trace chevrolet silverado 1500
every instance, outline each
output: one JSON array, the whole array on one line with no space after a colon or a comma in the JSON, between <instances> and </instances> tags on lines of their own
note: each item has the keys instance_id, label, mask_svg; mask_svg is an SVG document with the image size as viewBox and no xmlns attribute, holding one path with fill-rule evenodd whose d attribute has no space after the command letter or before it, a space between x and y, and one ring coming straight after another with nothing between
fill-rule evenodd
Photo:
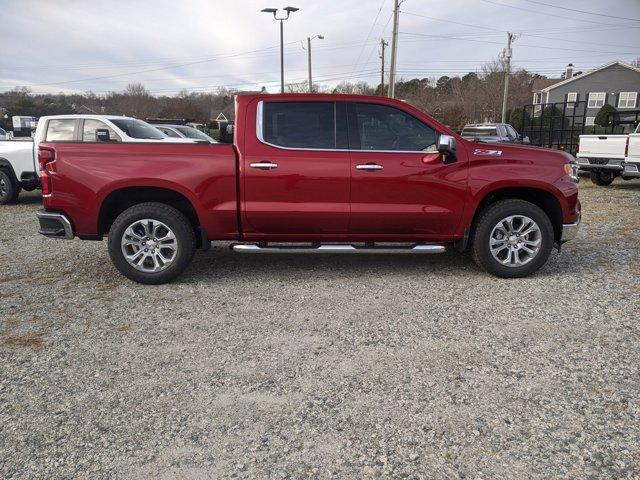
<instances>
[{"instance_id":1,"label":"chevrolet silverado 1500","mask_svg":"<svg viewBox=\"0 0 640 480\"><path fill-rule=\"evenodd\" d=\"M522 277L539 269L547 260L553 248L576 236L580 220L576 169L571 156L563 152L516 145L469 142L406 102L379 97L312 94L268 95L237 95L234 144L159 145L69 141L41 143L39 152L44 208L38 214L41 234L62 238L101 239L108 234L108 251L117 269L128 278L141 283L162 283L172 280L188 266L196 248L207 248L213 240L232 241L231 248L238 252L439 253L449 247L472 250L476 263L489 272L502 277Z\"/></svg>"}]
</instances>

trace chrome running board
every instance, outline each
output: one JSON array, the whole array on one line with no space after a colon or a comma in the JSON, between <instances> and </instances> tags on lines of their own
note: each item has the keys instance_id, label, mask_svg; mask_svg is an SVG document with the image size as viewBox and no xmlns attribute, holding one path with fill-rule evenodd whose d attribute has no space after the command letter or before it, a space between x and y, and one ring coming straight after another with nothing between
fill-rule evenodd
<instances>
[{"instance_id":1,"label":"chrome running board","mask_svg":"<svg viewBox=\"0 0 640 480\"><path fill-rule=\"evenodd\" d=\"M424 254L443 253L446 249L444 245L432 244L423 244L405 245L394 247L386 245L382 246L356 246L349 244L337 244L289 245L284 244L273 245L252 243L254 244L231 244L232 251L243 253L301 253L305 254L314 253L343 253L376 254Z\"/></svg>"}]
</instances>

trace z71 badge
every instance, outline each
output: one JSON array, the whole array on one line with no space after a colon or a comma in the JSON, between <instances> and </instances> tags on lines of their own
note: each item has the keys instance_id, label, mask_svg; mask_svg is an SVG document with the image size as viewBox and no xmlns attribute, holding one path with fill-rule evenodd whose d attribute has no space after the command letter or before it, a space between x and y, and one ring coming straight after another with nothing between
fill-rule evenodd
<instances>
[{"instance_id":1,"label":"z71 badge","mask_svg":"<svg viewBox=\"0 0 640 480\"><path fill-rule=\"evenodd\" d=\"M499 150L479 149L478 149L474 149L474 155L482 155L497 156L501 156L503 151Z\"/></svg>"}]
</instances>

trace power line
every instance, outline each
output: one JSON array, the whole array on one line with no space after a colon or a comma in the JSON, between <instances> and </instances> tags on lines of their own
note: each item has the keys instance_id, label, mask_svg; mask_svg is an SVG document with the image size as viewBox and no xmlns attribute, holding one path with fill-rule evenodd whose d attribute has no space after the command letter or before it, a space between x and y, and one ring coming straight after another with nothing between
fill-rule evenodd
<instances>
[{"instance_id":1,"label":"power line","mask_svg":"<svg viewBox=\"0 0 640 480\"><path fill-rule=\"evenodd\" d=\"M422 34L410 32L400 32L401 34L422 37L427 37L442 38L454 40L468 41L475 42L503 45L501 42L468 38L463 38L451 36L430 34ZM612 52L596 51L581 49L572 49L556 47L535 45L530 45L520 44L520 46L535 48L558 50L566 51L585 52L599 53L617 55L634 55L637 53L631 52Z\"/></svg>"},{"instance_id":2,"label":"power line","mask_svg":"<svg viewBox=\"0 0 640 480\"><path fill-rule=\"evenodd\" d=\"M525 11L542 15L548 16L547 13L521 7L509 4L501 3L490 0L481 0L481 1L497 6L510 8ZM591 20L579 19L574 17L570 17L555 15L555 17L577 21L594 24L612 26L618 26L618 24L613 24L600 22L596 22Z\"/></svg>"},{"instance_id":3,"label":"power line","mask_svg":"<svg viewBox=\"0 0 640 480\"><path fill-rule=\"evenodd\" d=\"M414 16L442 22L477 28L485 29L495 31L504 34L504 30L478 25L470 24L454 21L447 19L442 19L414 13L402 10L402 13L412 16Z\"/></svg>"},{"instance_id":4,"label":"power line","mask_svg":"<svg viewBox=\"0 0 640 480\"><path fill-rule=\"evenodd\" d=\"M366 45L367 44L379 17L386 0L382 0L382 2L375 17L373 22L368 32L364 42L360 50L355 62L353 72L354 73L356 69Z\"/></svg>"},{"instance_id":5,"label":"power line","mask_svg":"<svg viewBox=\"0 0 640 480\"><path fill-rule=\"evenodd\" d=\"M241 52L208 59L184 63L165 66L157 68L117 74L104 76L57 82L53 82L36 84L32 84L32 86L52 86L96 80L100 80L120 77L123 76L138 74L164 70L197 64L206 63L224 58L230 58L244 55L250 53L258 52L273 48L274 47L269 47L265 48L246 52ZM298 42L295 42L290 42L289 44Z\"/></svg>"},{"instance_id":6,"label":"power line","mask_svg":"<svg viewBox=\"0 0 640 480\"><path fill-rule=\"evenodd\" d=\"M536 0L526 0L527 2L546 6L558 9L586 14L601 17L605 17L618 19L635 21L640 22L640 19L624 17L615 16L602 13L593 12L565 7L562 7L555 5L543 2Z\"/></svg>"}]
</instances>

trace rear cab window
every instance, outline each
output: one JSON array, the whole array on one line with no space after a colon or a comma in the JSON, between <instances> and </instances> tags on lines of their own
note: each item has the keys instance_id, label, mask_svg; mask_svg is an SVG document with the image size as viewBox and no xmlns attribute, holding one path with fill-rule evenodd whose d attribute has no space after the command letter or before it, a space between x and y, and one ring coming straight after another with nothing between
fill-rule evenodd
<instances>
[{"instance_id":1,"label":"rear cab window","mask_svg":"<svg viewBox=\"0 0 640 480\"><path fill-rule=\"evenodd\" d=\"M47 124L47 129L45 137L45 142L69 142L76 141L76 132L78 121L75 119L50 119Z\"/></svg>"}]
</instances>

